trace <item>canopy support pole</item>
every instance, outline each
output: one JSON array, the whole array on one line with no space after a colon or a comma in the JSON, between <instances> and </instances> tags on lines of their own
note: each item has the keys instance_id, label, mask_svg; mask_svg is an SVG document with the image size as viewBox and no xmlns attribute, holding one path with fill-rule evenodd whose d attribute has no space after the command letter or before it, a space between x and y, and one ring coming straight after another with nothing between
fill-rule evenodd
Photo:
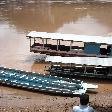
<instances>
[{"instance_id":1,"label":"canopy support pole","mask_svg":"<svg viewBox=\"0 0 112 112\"><path fill-rule=\"evenodd\" d=\"M70 52L72 49L73 39L72 41L71 39L70 48Z\"/></svg>"},{"instance_id":2,"label":"canopy support pole","mask_svg":"<svg viewBox=\"0 0 112 112\"><path fill-rule=\"evenodd\" d=\"M30 39L30 48L31 46L31 37Z\"/></svg>"},{"instance_id":3,"label":"canopy support pole","mask_svg":"<svg viewBox=\"0 0 112 112\"><path fill-rule=\"evenodd\" d=\"M43 47L44 49L44 39L42 39Z\"/></svg>"},{"instance_id":4,"label":"canopy support pole","mask_svg":"<svg viewBox=\"0 0 112 112\"><path fill-rule=\"evenodd\" d=\"M94 66L94 74L97 74L97 72L95 68L98 66Z\"/></svg>"},{"instance_id":5,"label":"canopy support pole","mask_svg":"<svg viewBox=\"0 0 112 112\"><path fill-rule=\"evenodd\" d=\"M31 51L31 37L30 39L30 53Z\"/></svg>"},{"instance_id":6,"label":"canopy support pole","mask_svg":"<svg viewBox=\"0 0 112 112\"><path fill-rule=\"evenodd\" d=\"M83 66L85 66L84 73L86 73L87 67L86 69L86 65Z\"/></svg>"},{"instance_id":7,"label":"canopy support pole","mask_svg":"<svg viewBox=\"0 0 112 112\"><path fill-rule=\"evenodd\" d=\"M47 38L46 40L46 45L47 43Z\"/></svg>"},{"instance_id":8,"label":"canopy support pole","mask_svg":"<svg viewBox=\"0 0 112 112\"><path fill-rule=\"evenodd\" d=\"M34 43L35 45L35 41L36 41L34 37Z\"/></svg>"},{"instance_id":9,"label":"canopy support pole","mask_svg":"<svg viewBox=\"0 0 112 112\"><path fill-rule=\"evenodd\" d=\"M57 52L58 50L58 44L59 40L57 40Z\"/></svg>"},{"instance_id":10,"label":"canopy support pole","mask_svg":"<svg viewBox=\"0 0 112 112\"><path fill-rule=\"evenodd\" d=\"M59 41L59 46L60 44L60 39Z\"/></svg>"},{"instance_id":11,"label":"canopy support pole","mask_svg":"<svg viewBox=\"0 0 112 112\"><path fill-rule=\"evenodd\" d=\"M110 56L112 56L112 45L109 46L111 46L110 49Z\"/></svg>"}]
</instances>

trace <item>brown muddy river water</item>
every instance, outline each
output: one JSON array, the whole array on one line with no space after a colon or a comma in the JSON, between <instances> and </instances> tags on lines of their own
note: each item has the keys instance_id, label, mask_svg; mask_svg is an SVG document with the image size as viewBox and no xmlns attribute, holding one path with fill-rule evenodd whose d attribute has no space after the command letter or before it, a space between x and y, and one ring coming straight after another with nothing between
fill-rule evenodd
<instances>
[{"instance_id":1,"label":"brown muddy river water","mask_svg":"<svg viewBox=\"0 0 112 112\"><path fill-rule=\"evenodd\" d=\"M34 0L28 0L26 3L24 0L19 2L13 0L12 2L5 1L1 1L0 4L0 64L4 66L9 67L21 69L31 71L35 71L37 68L41 73L42 64L40 64L36 66L35 61L36 55L38 54L30 53L29 48L29 41L26 37L29 31L35 30L38 31L54 32L69 33L79 34L94 35L101 35L106 36L110 34L112 34L112 4L110 3L79 3L59 2L41 2Z\"/></svg>"},{"instance_id":2,"label":"brown muddy river water","mask_svg":"<svg viewBox=\"0 0 112 112\"><path fill-rule=\"evenodd\" d=\"M91 3L85 2L78 3L72 2L62 2L64 1L58 2L50 2L52 1L47 2L47 0L43 1L35 0L28 0L25 2L26 0L1 0L0 3L0 65L3 66L19 69L23 70L39 72L43 73L43 68L44 70L45 64L43 63L35 63L36 57L39 54L30 53L29 46L29 41L26 37L29 31L36 30L36 31L55 32L67 33L93 35L98 35L103 36L112 35L112 3L110 2L105 2L102 0L100 0L104 2L89 2ZM0 92L5 97L6 93L9 94L13 94L17 93L22 97L28 97L23 94L26 94L31 97L32 96L34 100L37 94L17 90L3 87L0 87L2 92ZM111 84L105 83L107 84L101 84L101 86L104 86L110 89L112 88ZM5 102L3 105L6 105L6 99ZM14 104L17 101L15 100ZM1 106L2 104L3 103L0 103ZM41 96L40 94L38 97Z\"/></svg>"}]
</instances>

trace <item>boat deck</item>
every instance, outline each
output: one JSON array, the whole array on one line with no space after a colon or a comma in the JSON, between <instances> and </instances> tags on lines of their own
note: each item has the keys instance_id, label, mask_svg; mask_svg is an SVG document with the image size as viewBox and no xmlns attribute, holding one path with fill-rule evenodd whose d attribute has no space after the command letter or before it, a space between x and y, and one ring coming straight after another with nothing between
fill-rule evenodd
<instances>
[{"instance_id":1,"label":"boat deck","mask_svg":"<svg viewBox=\"0 0 112 112\"><path fill-rule=\"evenodd\" d=\"M74 49L70 51L69 49L71 48L69 46L65 46L63 45L59 46L58 52L57 49L56 51L57 47L56 45L47 45L49 44L45 45L44 46L44 47L40 44L37 45L32 45L30 49L31 52L44 54L54 56L75 56L79 54L80 55L84 56L87 54L84 54L83 50L81 48L77 49Z\"/></svg>"},{"instance_id":2,"label":"boat deck","mask_svg":"<svg viewBox=\"0 0 112 112\"><path fill-rule=\"evenodd\" d=\"M102 54L101 55L93 54L88 54L84 52L84 48L82 47L76 46L72 46L72 48L70 51L70 46L68 46L62 45L58 46L58 51L57 49L57 45L48 44L44 44L44 46L43 48L43 44L37 43L33 44L30 48L30 52L38 53L54 56L60 56L67 57L67 56L71 57L75 56L86 57L84 56L93 57L108 57L105 52L102 52L105 50L101 49Z\"/></svg>"}]
</instances>

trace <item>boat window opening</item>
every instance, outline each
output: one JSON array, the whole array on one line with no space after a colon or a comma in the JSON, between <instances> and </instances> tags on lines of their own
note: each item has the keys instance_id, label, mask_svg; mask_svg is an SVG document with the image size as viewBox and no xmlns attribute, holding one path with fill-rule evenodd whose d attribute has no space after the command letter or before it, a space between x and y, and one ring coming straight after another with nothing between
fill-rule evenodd
<instances>
[{"instance_id":1,"label":"boat window opening","mask_svg":"<svg viewBox=\"0 0 112 112\"><path fill-rule=\"evenodd\" d=\"M85 69L85 73L89 73L94 74L95 73L94 68L93 66L86 66Z\"/></svg>"},{"instance_id":2,"label":"boat window opening","mask_svg":"<svg viewBox=\"0 0 112 112\"><path fill-rule=\"evenodd\" d=\"M109 68L108 66L109 74L110 75L111 74L112 76L112 66L110 66Z\"/></svg>"},{"instance_id":3,"label":"boat window opening","mask_svg":"<svg viewBox=\"0 0 112 112\"><path fill-rule=\"evenodd\" d=\"M100 48L104 48L107 49L107 45L103 45L103 43L100 47Z\"/></svg>"},{"instance_id":4,"label":"boat window opening","mask_svg":"<svg viewBox=\"0 0 112 112\"><path fill-rule=\"evenodd\" d=\"M36 38L34 38L34 45L36 41Z\"/></svg>"},{"instance_id":5,"label":"boat window opening","mask_svg":"<svg viewBox=\"0 0 112 112\"><path fill-rule=\"evenodd\" d=\"M73 50L83 50L84 48L84 42L73 42L72 49Z\"/></svg>"},{"instance_id":6,"label":"boat window opening","mask_svg":"<svg viewBox=\"0 0 112 112\"><path fill-rule=\"evenodd\" d=\"M77 67L81 68L83 66L74 66Z\"/></svg>"},{"instance_id":7,"label":"boat window opening","mask_svg":"<svg viewBox=\"0 0 112 112\"><path fill-rule=\"evenodd\" d=\"M34 42L31 44L31 47L42 46L43 43L42 43L42 39L39 38L34 38L34 40L33 40ZM32 41L32 40L31 41Z\"/></svg>"},{"instance_id":8,"label":"boat window opening","mask_svg":"<svg viewBox=\"0 0 112 112\"><path fill-rule=\"evenodd\" d=\"M104 74L105 75L109 73L109 71L108 67L95 67L95 69L98 75L99 74Z\"/></svg>"},{"instance_id":9,"label":"boat window opening","mask_svg":"<svg viewBox=\"0 0 112 112\"><path fill-rule=\"evenodd\" d=\"M101 45L100 48L100 54L103 55L107 55L108 51L107 53L107 45Z\"/></svg>"},{"instance_id":10,"label":"boat window opening","mask_svg":"<svg viewBox=\"0 0 112 112\"><path fill-rule=\"evenodd\" d=\"M111 55L112 50L112 46L111 45L107 45L107 55Z\"/></svg>"},{"instance_id":11,"label":"boat window opening","mask_svg":"<svg viewBox=\"0 0 112 112\"><path fill-rule=\"evenodd\" d=\"M75 66L74 69L74 73L84 73L85 68L82 66Z\"/></svg>"}]
</instances>

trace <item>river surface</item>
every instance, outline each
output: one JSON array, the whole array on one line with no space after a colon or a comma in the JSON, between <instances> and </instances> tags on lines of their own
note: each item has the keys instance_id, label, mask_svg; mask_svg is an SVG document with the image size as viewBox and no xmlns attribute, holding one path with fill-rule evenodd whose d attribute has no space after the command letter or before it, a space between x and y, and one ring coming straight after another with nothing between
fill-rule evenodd
<instances>
[{"instance_id":1,"label":"river surface","mask_svg":"<svg viewBox=\"0 0 112 112\"><path fill-rule=\"evenodd\" d=\"M20 0L1 0L0 3L0 65L3 66L19 69L23 70L39 72L44 73L43 68L44 70L45 64L43 63L39 63L35 62L36 58L38 54L30 53L29 45L29 41L26 37L27 33L33 30L47 32L56 32L67 33L92 35L96 35L105 36L112 35L112 5L111 0L97 0L99 1L91 0L86 0L77 0L67 1L69 0L61 1L50 1L44 0L46 1L32 0ZM2 87L0 91L5 91L4 94L8 91L12 92L10 93L18 92L18 89L17 91L12 89L10 90L6 88L6 89ZM112 86L110 83L105 86L111 88ZM103 87L105 84L104 82ZM24 94L24 91L23 93L20 94Z\"/></svg>"},{"instance_id":2,"label":"river surface","mask_svg":"<svg viewBox=\"0 0 112 112\"><path fill-rule=\"evenodd\" d=\"M3 66L32 71L37 71L42 72L41 68L45 65L39 63L35 63L35 59L37 54L31 53L30 54L29 45L29 41L26 37L26 36L30 31L34 30L39 31L52 32L71 33L76 34L97 35L106 36L112 34L112 3L108 2L85 2L80 2L76 3L72 1L71 2L67 0L63 2L63 1L59 2L53 1L49 1L29 0L26 2L23 0L1 0L0 3L0 64Z\"/></svg>"}]
</instances>

